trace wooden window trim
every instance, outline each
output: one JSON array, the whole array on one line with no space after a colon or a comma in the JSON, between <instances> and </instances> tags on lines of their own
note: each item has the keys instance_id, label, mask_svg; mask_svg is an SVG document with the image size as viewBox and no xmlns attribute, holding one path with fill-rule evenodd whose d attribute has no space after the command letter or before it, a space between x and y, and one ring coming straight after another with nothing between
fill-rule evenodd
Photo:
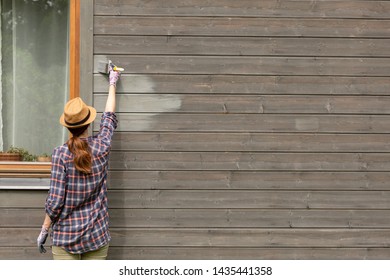
<instances>
[{"instance_id":1,"label":"wooden window trim","mask_svg":"<svg viewBox=\"0 0 390 280\"><path fill-rule=\"evenodd\" d=\"M80 80L80 7L80 0L70 0L69 7L69 98L71 99L79 96ZM0 178L46 178L50 177L51 167L51 163L27 162L0 162Z\"/></svg>"},{"instance_id":2,"label":"wooden window trim","mask_svg":"<svg viewBox=\"0 0 390 280\"><path fill-rule=\"evenodd\" d=\"M70 73L69 77L70 77L69 81L70 87L70 99L77 97L79 97L80 79L80 0L70 0L69 22L70 26L69 53L69 69Z\"/></svg>"}]
</instances>

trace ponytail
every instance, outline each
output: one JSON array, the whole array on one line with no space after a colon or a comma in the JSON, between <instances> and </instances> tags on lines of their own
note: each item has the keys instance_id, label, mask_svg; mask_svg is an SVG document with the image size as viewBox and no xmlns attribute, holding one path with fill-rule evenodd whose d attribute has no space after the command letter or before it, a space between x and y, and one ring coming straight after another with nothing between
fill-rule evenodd
<instances>
[{"instance_id":1,"label":"ponytail","mask_svg":"<svg viewBox=\"0 0 390 280\"><path fill-rule=\"evenodd\" d=\"M74 164L76 169L81 172L85 174L91 173L92 169L92 156L90 148L87 142L80 139L79 136L87 129L88 125L80 128L72 129L68 129L72 133L72 137L67 141L68 148L70 152L74 155Z\"/></svg>"}]
</instances>

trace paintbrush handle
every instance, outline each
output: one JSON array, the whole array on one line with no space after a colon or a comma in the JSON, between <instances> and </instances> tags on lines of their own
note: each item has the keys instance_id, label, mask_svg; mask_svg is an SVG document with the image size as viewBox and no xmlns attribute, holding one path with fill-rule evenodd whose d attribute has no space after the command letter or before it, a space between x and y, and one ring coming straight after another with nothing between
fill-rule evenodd
<instances>
[{"instance_id":1,"label":"paintbrush handle","mask_svg":"<svg viewBox=\"0 0 390 280\"><path fill-rule=\"evenodd\" d=\"M119 68L121 67L114 66L113 69L114 71L118 71L123 72L124 70L124 68Z\"/></svg>"}]
</instances>

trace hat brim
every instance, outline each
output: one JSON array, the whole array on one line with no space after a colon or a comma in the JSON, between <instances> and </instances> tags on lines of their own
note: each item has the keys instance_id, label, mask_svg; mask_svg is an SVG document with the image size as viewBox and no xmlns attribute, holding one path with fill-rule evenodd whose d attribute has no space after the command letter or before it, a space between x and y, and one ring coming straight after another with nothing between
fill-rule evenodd
<instances>
[{"instance_id":1,"label":"hat brim","mask_svg":"<svg viewBox=\"0 0 390 280\"><path fill-rule=\"evenodd\" d=\"M90 112L90 117L84 122L80 124L76 125L69 125L65 122L65 118L64 113L61 115L60 120L59 119L61 125L68 128L78 128L89 124L93 122L96 118L97 114L96 109L90 106L87 106Z\"/></svg>"}]
</instances>

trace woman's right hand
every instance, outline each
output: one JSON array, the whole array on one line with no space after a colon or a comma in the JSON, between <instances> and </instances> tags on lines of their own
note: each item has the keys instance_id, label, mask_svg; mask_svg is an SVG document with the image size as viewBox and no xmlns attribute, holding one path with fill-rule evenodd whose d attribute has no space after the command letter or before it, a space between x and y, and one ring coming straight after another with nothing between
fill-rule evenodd
<instances>
[{"instance_id":1,"label":"woman's right hand","mask_svg":"<svg viewBox=\"0 0 390 280\"><path fill-rule=\"evenodd\" d=\"M110 60L109 65L109 84L115 86L116 88L116 84L120 77L121 72L119 71L115 71L113 68L114 66Z\"/></svg>"}]
</instances>

